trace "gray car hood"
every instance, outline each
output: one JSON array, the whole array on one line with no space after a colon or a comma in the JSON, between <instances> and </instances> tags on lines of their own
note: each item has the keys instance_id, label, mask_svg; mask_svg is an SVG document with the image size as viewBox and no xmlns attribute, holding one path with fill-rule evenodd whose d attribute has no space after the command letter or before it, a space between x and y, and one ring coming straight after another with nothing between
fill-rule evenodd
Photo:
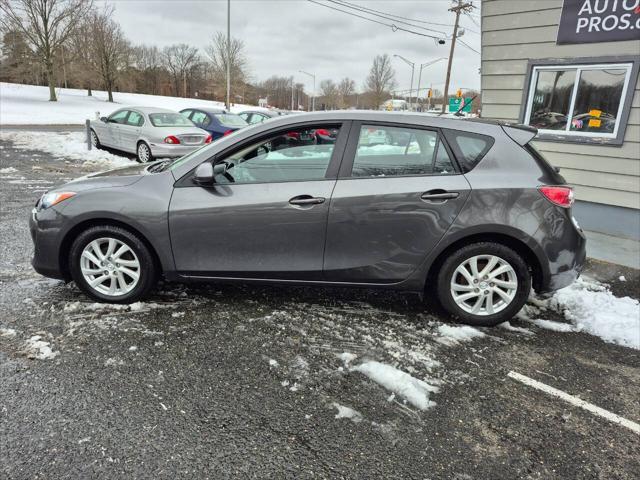
<instances>
[{"instance_id":1,"label":"gray car hood","mask_svg":"<svg viewBox=\"0 0 640 480\"><path fill-rule=\"evenodd\" d=\"M150 174L147 170L150 164L139 164L135 163L130 166L123 167L93 174L77 178L63 185L52 190L53 191L71 190L77 193L86 190L99 188L122 187L135 183L145 176Z\"/></svg>"}]
</instances>

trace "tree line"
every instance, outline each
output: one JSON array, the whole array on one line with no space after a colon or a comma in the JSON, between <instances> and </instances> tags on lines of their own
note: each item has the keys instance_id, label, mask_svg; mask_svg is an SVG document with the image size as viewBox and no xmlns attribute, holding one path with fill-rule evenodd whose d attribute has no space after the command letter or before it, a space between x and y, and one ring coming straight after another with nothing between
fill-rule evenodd
<instances>
[{"instance_id":1,"label":"tree line","mask_svg":"<svg viewBox=\"0 0 640 480\"><path fill-rule=\"evenodd\" d=\"M227 49L227 35L216 31L202 51L186 43L173 44L162 48L148 44L134 45L127 38L114 16L114 8L107 4L96 5L92 0L0 0L0 30L1 35L0 81L49 86L49 101L57 101L56 87L84 88L90 96L93 89L105 89L110 103L117 91L199 98L224 101L226 94L226 70L230 64L232 103L257 104L259 99L266 99L269 105L280 108L311 109L312 93L305 91L304 85L285 75L274 75L260 82L252 78L245 45L241 39L232 38ZM319 82L315 100L316 109L377 108L390 97L397 83L389 54L375 56L360 90L354 80L346 77L340 80L324 79Z\"/></svg>"}]
</instances>

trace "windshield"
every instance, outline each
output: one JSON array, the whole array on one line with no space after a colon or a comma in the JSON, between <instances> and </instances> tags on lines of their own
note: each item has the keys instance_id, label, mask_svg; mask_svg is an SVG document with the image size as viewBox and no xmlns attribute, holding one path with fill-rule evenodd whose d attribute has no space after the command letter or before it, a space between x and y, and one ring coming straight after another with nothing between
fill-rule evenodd
<instances>
[{"instance_id":1,"label":"windshield","mask_svg":"<svg viewBox=\"0 0 640 480\"><path fill-rule=\"evenodd\" d=\"M179 127L186 126L184 127L195 126L192 122L179 113L155 113L149 115L150 120L154 127Z\"/></svg>"},{"instance_id":2,"label":"windshield","mask_svg":"<svg viewBox=\"0 0 640 480\"><path fill-rule=\"evenodd\" d=\"M236 127L241 127L249 125L243 118L238 115L234 114L213 114L223 126Z\"/></svg>"}]
</instances>

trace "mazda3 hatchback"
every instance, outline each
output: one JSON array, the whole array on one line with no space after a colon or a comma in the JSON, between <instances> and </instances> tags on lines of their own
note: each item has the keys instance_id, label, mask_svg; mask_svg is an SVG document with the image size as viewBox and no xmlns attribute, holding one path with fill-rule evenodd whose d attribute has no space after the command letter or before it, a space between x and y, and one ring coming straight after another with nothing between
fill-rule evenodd
<instances>
[{"instance_id":1,"label":"mazda3 hatchback","mask_svg":"<svg viewBox=\"0 0 640 480\"><path fill-rule=\"evenodd\" d=\"M285 116L248 127L181 158L131 166L81 178L43 194L32 212L30 226L35 248L33 267L43 275L75 282L89 296L101 302L132 303L146 296L161 276L170 281L249 282L389 288L434 296L453 317L474 325L493 325L512 318L523 306L532 288L542 294L567 286L579 276L585 257L585 237L571 213L574 192L530 143L537 131L533 128L503 123L432 117L401 113L344 111ZM293 142L290 138L304 138L320 130L335 132L335 143Z\"/></svg>"}]
</instances>

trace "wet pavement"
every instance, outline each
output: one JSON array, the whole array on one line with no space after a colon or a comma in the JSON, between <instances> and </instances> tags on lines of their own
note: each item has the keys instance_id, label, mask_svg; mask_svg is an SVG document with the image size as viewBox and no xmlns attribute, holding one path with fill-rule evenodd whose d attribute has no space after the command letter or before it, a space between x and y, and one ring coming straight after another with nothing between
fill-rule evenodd
<instances>
[{"instance_id":1,"label":"wet pavement","mask_svg":"<svg viewBox=\"0 0 640 480\"><path fill-rule=\"evenodd\" d=\"M640 351L609 344L585 333L561 333L540 329L527 321L513 320L508 327L478 329L464 341L448 334L446 318L425 308L418 298L380 291L236 286L162 284L146 302L127 307L94 304L71 284L46 279L33 272L29 264L32 248L27 226L28 214L39 195L52 185L88 173L87 169L37 151L14 150L9 142L2 142L0 169L0 478L398 478L439 479L636 478L640 468L640 434L508 378L512 370L578 397L635 422L640 422ZM424 411L368 378L358 366L368 361L388 364L433 387L428 400L435 403ZM612 283L614 294L638 296L638 272L592 262L592 274ZM546 312L546 319L559 319L555 312Z\"/></svg>"}]
</instances>

